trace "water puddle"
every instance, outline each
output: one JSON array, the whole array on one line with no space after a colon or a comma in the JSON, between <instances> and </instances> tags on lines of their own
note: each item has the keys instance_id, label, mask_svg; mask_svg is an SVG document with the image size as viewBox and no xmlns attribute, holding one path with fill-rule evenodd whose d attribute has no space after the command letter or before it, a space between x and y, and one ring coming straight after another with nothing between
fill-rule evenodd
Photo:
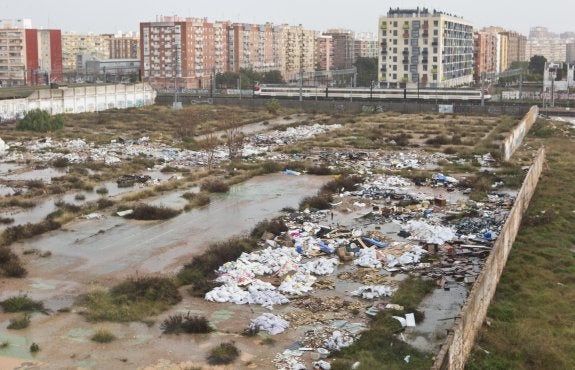
<instances>
[{"instance_id":1,"label":"water puddle","mask_svg":"<svg viewBox=\"0 0 575 370\"><path fill-rule=\"evenodd\" d=\"M330 178L313 176L287 176L280 174L272 174L251 179L241 184L233 186L227 194L213 196L212 202L203 208L184 213L173 219L165 221L131 221L113 216L108 216L101 220L82 220L66 226L66 230L59 230L26 242L27 247L52 251L52 256L48 259L38 260L37 268L39 273L52 273L55 266L65 269L68 262L66 273L79 272L85 278L123 271L132 274L136 271L143 272L168 272L181 266L181 257L199 252L210 243L228 238L249 231L258 221L275 216L283 207L297 205L302 198L313 193ZM157 200L171 199L172 195L167 195Z\"/></svg>"}]
</instances>

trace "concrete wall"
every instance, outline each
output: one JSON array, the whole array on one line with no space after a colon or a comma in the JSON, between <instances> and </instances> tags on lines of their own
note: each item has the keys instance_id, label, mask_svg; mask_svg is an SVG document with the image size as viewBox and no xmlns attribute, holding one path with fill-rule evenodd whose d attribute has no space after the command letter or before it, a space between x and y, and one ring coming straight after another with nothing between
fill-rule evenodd
<instances>
[{"instance_id":1,"label":"concrete wall","mask_svg":"<svg viewBox=\"0 0 575 370\"><path fill-rule=\"evenodd\" d=\"M491 302L504 267L521 223L523 215L527 209L540 177L545 159L545 149L541 147L525 179L512 209L489 256L470 293L467 301L463 307L460 316L455 323L454 329L448 336L435 360L432 370L441 370L445 369L454 370L464 369L465 363L473 347L477 334L485 319L488 308Z\"/></svg>"},{"instance_id":2,"label":"concrete wall","mask_svg":"<svg viewBox=\"0 0 575 370\"><path fill-rule=\"evenodd\" d=\"M25 99L12 99L0 100L0 121L11 120L21 117L27 112L33 109L40 109L48 111L52 114L93 112L111 109L120 109L155 104L156 92L146 83L126 85L122 84L112 85L90 86L67 88L37 90Z\"/></svg>"},{"instance_id":3,"label":"concrete wall","mask_svg":"<svg viewBox=\"0 0 575 370\"><path fill-rule=\"evenodd\" d=\"M341 113L382 112L423 113L438 113L438 105L443 105L446 103L438 102L438 104L428 102L400 102L402 101L388 102L347 101L339 100L335 101L309 100L304 101L279 99L280 107L299 109L309 112L317 112L334 114ZM506 105L487 105L482 107L478 104L465 104L462 103L454 105L454 114L460 114L481 115L485 114L494 115L505 115L522 116L529 110L529 106L508 104ZM256 108L265 107L269 100L267 99L254 99L250 96L242 99L216 97L212 99L213 103L219 105L237 105L245 107ZM171 104L173 101L173 95L159 95L156 99L157 103L162 104ZM180 96L179 99L185 105L195 102L208 100L190 96Z\"/></svg>"},{"instance_id":4,"label":"concrete wall","mask_svg":"<svg viewBox=\"0 0 575 370\"><path fill-rule=\"evenodd\" d=\"M539 113L539 110L537 106L532 106L531 108L517 126L513 130L504 141L502 146L503 156L504 161L508 161L517 148L521 145L524 138L527 134L536 120Z\"/></svg>"}]
</instances>

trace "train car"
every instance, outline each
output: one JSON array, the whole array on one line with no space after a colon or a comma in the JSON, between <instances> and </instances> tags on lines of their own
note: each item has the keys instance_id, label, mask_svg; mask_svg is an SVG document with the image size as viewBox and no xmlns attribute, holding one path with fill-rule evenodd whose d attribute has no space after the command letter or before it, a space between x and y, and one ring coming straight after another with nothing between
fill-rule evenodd
<instances>
[{"instance_id":1,"label":"train car","mask_svg":"<svg viewBox=\"0 0 575 370\"><path fill-rule=\"evenodd\" d=\"M349 88L310 86L296 87L292 86L262 85L257 84L254 88L254 97L260 97L283 98L299 98L301 92L302 99L330 99L334 100L341 99L376 100L401 100L405 99L412 100L435 101L481 101L481 90L467 89L409 89ZM484 99L489 101L490 97L488 92L484 92Z\"/></svg>"}]
</instances>

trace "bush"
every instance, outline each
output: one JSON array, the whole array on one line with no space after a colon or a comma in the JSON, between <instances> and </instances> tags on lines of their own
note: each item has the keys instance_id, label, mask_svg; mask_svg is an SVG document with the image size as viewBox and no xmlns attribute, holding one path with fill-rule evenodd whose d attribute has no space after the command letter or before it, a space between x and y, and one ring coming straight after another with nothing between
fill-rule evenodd
<instances>
[{"instance_id":1,"label":"bush","mask_svg":"<svg viewBox=\"0 0 575 370\"><path fill-rule=\"evenodd\" d=\"M98 343L107 343L111 342L116 339L115 335L113 333L108 330L104 329L98 329L95 334L91 337L91 340Z\"/></svg>"},{"instance_id":2,"label":"bush","mask_svg":"<svg viewBox=\"0 0 575 370\"><path fill-rule=\"evenodd\" d=\"M276 218L271 220L265 220L258 223L252 230L250 236L253 238L257 239L261 238L264 233L269 232L277 236L284 232L288 230L288 228L284 221L281 219Z\"/></svg>"},{"instance_id":3,"label":"bush","mask_svg":"<svg viewBox=\"0 0 575 370\"><path fill-rule=\"evenodd\" d=\"M354 191L358 189L360 184L363 182L363 177L356 175L352 175L350 176L341 176L323 185L319 192L323 193L327 192L330 193L337 193L341 191Z\"/></svg>"},{"instance_id":4,"label":"bush","mask_svg":"<svg viewBox=\"0 0 575 370\"><path fill-rule=\"evenodd\" d=\"M61 224L51 219L49 219L33 224L29 223L22 225L17 225L6 228L2 234L1 241L1 245L7 246L14 242L35 236L42 234L46 232L58 229L61 227Z\"/></svg>"},{"instance_id":5,"label":"bush","mask_svg":"<svg viewBox=\"0 0 575 370\"><path fill-rule=\"evenodd\" d=\"M19 294L21 295L11 297L5 300L0 302L0 306L3 308L4 312L24 312L43 311L44 309L43 303L39 301L35 301L28 297L27 294Z\"/></svg>"},{"instance_id":6,"label":"bush","mask_svg":"<svg viewBox=\"0 0 575 370\"><path fill-rule=\"evenodd\" d=\"M273 173L281 171L282 167L281 166L278 162L270 161L266 161L261 164L262 172L267 174L268 173Z\"/></svg>"},{"instance_id":7,"label":"bush","mask_svg":"<svg viewBox=\"0 0 575 370\"><path fill-rule=\"evenodd\" d=\"M280 104L278 100L274 98L273 98L267 102L266 107L267 110L270 114L277 115L278 112L280 108Z\"/></svg>"},{"instance_id":8,"label":"bush","mask_svg":"<svg viewBox=\"0 0 575 370\"><path fill-rule=\"evenodd\" d=\"M160 328L164 334L178 334L182 333L195 334L208 333L214 331L206 318L202 316L191 316L189 312L186 315L179 313L170 316L161 323Z\"/></svg>"},{"instance_id":9,"label":"bush","mask_svg":"<svg viewBox=\"0 0 575 370\"><path fill-rule=\"evenodd\" d=\"M395 141L396 145L404 147L404 146L408 146L409 144L410 135L409 135L405 133L401 133L401 134L393 136L391 140Z\"/></svg>"},{"instance_id":10,"label":"bush","mask_svg":"<svg viewBox=\"0 0 575 370\"><path fill-rule=\"evenodd\" d=\"M305 197L300 203L299 206L300 210L305 210L303 209L309 208L318 210L322 210L331 209L332 195L327 193L321 193L314 196Z\"/></svg>"},{"instance_id":11,"label":"bush","mask_svg":"<svg viewBox=\"0 0 575 370\"><path fill-rule=\"evenodd\" d=\"M187 192L182 195L183 198L187 199L189 203L188 203L190 207L201 207L209 204L211 201L209 194L203 192L197 193L196 193Z\"/></svg>"},{"instance_id":12,"label":"bush","mask_svg":"<svg viewBox=\"0 0 575 370\"><path fill-rule=\"evenodd\" d=\"M108 194L109 191L108 190L106 187L101 187L97 189L96 188L96 193L100 195L104 195Z\"/></svg>"},{"instance_id":13,"label":"bush","mask_svg":"<svg viewBox=\"0 0 575 370\"><path fill-rule=\"evenodd\" d=\"M126 216L127 218L139 220L163 220L172 218L180 214L180 211L163 206L156 206L145 204L138 204L133 210L132 214Z\"/></svg>"},{"instance_id":14,"label":"bush","mask_svg":"<svg viewBox=\"0 0 575 370\"><path fill-rule=\"evenodd\" d=\"M207 358L209 364L212 365L229 364L233 362L239 356L240 352L239 351L233 342L227 342L219 345L211 350Z\"/></svg>"},{"instance_id":15,"label":"bush","mask_svg":"<svg viewBox=\"0 0 575 370\"><path fill-rule=\"evenodd\" d=\"M14 222L14 220L13 218L1 217L0 218L0 224L2 224L6 225L10 224Z\"/></svg>"},{"instance_id":16,"label":"bush","mask_svg":"<svg viewBox=\"0 0 575 370\"><path fill-rule=\"evenodd\" d=\"M320 175L318 176L330 175L332 174L332 170L328 167L321 165L323 166L311 166L307 168L307 173L313 175Z\"/></svg>"},{"instance_id":17,"label":"bush","mask_svg":"<svg viewBox=\"0 0 575 370\"><path fill-rule=\"evenodd\" d=\"M18 330L23 329L28 327L30 323L30 318L29 314L25 314L18 317L11 319L10 320L9 325L6 327L9 329Z\"/></svg>"},{"instance_id":18,"label":"bush","mask_svg":"<svg viewBox=\"0 0 575 370\"><path fill-rule=\"evenodd\" d=\"M30 351L31 353L35 353L39 351L40 349L39 345L37 343L33 342L30 347Z\"/></svg>"},{"instance_id":19,"label":"bush","mask_svg":"<svg viewBox=\"0 0 575 370\"><path fill-rule=\"evenodd\" d=\"M182 297L178 291L177 287L171 279L165 277L149 276L141 276L137 277L132 277L114 287L110 291L111 295L121 301L124 300L129 302L132 301L144 300L151 301L162 301L173 305L181 301Z\"/></svg>"},{"instance_id":20,"label":"bush","mask_svg":"<svg viewBox=\"0 0 575 370\"><path fill-rule=\"evenodd\" d=\"M214 271L227 262L235 260L244 252L249 252L255 249L257 245L256 241L246 238L234 238L229 240L212 244L208 247L206 251L200 255L194 257L190 263L184 265L177 275L180 282L184 284L193 284L198 280L214 278L215 274Z\"/></svg>"},{"instance_id":21,"label":"bush","mask_svg":"<svg viewBox=\"0 0 575 370\"><path fill-rule=\"evenodd\" d=\"M202 191L206 191L212 193L224 193L228 191L229 191L229 185L223 181L221 180L214 179L210 179L205 181L201 184L200 190Z\"/></svg>"},{"instance_id":22,"label":"bush","mask_svg":"<svg viewBox=\"0 0 575 370\"><path fill-rule=\"evenodd\" d=\"M55 131L63 128L63 116L61 115L52 116L46 111L39 109L35 109L26 113L26 114L22 119L18 121L16 128L18 130L27 131L42 132L46 132Z\"/></svg>"},{"instance_id":23,"label":"bush","mask_svg":"<svg viewBox=\"0 0 575 370\"><path fill-rule=\"evenodd\" d=\"M56 168L63 168L68 167L70 163L67 157L61 157L52 161L52 166Z\"/></svg>"},{"instance_id":24,"label":"bush","mask_svg":"<svg viewBox=\"0 0 575 370\"><path fill-rule=\"evenodd\" d=\"M444 135L438 135L434 137L426 140L425 143L429 145L435 146L439 146L449 144L452 142L449 138Z\"/></svg>"}]
</instances>

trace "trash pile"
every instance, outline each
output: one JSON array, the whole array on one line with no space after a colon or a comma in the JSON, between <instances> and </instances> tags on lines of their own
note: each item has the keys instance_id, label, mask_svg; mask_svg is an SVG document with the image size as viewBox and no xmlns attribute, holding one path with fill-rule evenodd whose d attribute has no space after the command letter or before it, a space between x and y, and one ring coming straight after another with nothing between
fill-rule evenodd
<instances>
[{"instance_id":1,"label":"trash pile","mask_svg":"<svg viewBox=\"0 0 575 370\"><path fill-rule=\"evenodd\" d=\"M276 335L285 331L289 326L289 322L278 316L274 315L270 313L264 313L251 321L249 328L254 329L260 331L267 331L271 335Z\"/></svg>"},{"instance_id":2,"label":"trash pile","mask_svg":"<svg viewBox=\"0 0 575 370\"><path fill-rule=\"evenodd\" d=\"M332 130L334 130L342 127L340 124L324 125L316 123L312 125L301 125L297 127L287 127L287 129L283 131L279 130L274 130L254 135L250 140L251 143L255 145L268 145L272 144L279 145L285 145L294 143L298 141L308 139Z\"/></svg>"}]
</instances>

